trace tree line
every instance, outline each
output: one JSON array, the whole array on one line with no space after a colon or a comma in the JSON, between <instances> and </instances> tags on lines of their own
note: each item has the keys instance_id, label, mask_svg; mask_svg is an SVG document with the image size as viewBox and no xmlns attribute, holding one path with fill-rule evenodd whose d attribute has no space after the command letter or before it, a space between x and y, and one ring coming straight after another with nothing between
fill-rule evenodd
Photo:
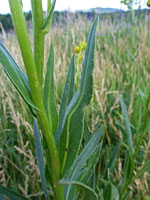
<instances>
[{"instance_id":1,"label":"tree line","mask_svg":"<svg viewBox=\"0 0 150 200\"><path fill-rule=\"evenodd\" d=\"M72 13L67 11L60 11L62 12L56 11L54 13L53 22L51 23L57 23L61 22L65 25L67 23L67 19L69 15L70 16L74 18L79 18L77 17L82 16L88 19L88 20L92 20L95 17L96 13L94 10L90 12L77 11L79 12ZM10 14L0 14L0 23L1 23L3 27L6 32L10 31L14 29L13 26L12 20ZM116 15L119 19L121 15L125 16L125 17L130 15L130 11L126 12L120 10L120 12L106 13L100 14L100 18L103 19L109 17L113 20L115 16L116 19ZM135 16L142 16L150 13L150 10L146 9L141 9L143 10L138 9L140 10L134 10ZM32 20L32 16L31 11L27 12L26 11L25 15L27 22L30 22ZM1 33L1 28L0 31Z\"/></svg>"}]
</instances>

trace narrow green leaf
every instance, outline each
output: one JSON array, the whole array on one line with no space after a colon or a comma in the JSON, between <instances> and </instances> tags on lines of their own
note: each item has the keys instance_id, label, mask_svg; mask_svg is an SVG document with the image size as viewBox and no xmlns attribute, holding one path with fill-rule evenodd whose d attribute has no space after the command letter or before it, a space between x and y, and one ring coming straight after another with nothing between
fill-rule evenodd
<instances>
[{"instance_id":1,"label":"narrow green leaf","mask_svg":"<svg viewBox=\"0 0 150 200\"><path fill-rule=\"evenodd\" d=\"M45 199L48 200L48 196L47 192L46 181L44 169L43 153L41 142L39 132L36 121L34 121L34 134L35 140L36 154L38 161L39 168L40 174L42 184L43 192L44 190Z\"/></svg>"},{"instance_id":2,"label":"narrow green leaf","mask_svg":"<svg viewBox=\"0 0 150 200\"><path fill-rule=\"evenodd\" d=\"M123 125L120 124L122 123L117 123L115 124L118 129L120 129L121 132L124 138L126 138L126 131L123 126Z\"/></svg>"},{"instance_id":3,"label":"narrow green leaf","mask_svg":"<svg viewBox=\"0 0 150 200\"><path fill-rule=\"evenodd\" d=\"M56 107L55 97L54 84L54 54L53 45L51 42L50 52L47 64L47 70L46 74L44 87L43 100L46 111L50 121L53 133L54 135L55 133L57 128L58 122L58 115Z\"/></svg>"},{"instance_id":4,"label":"narrow green leaf","mask_svg":"<svg viewBox=\"0 0 150 200\"><path fill-rule=\"evenodd\" d=\"M126 182L120 193L121 197L124 195L128 187L132 185L135 181L137 179L141 177L144 173L150 169L150 162L149 160L139 172L138 171L136 175L131 178L133 179L130 178L127 183L127 180Z\"/></svg>"},{"instance_id":5,"label":"narrow green leaf","mask_svg":"<svg viewBox=\"0 0 150 200\"><path fill-rule=\"evenodd\" d=\"M104 199L107 200L112 200L111 186L110 182L105 180L106 179L101 178L98 180L100 180L103 186L103 191Z\"/></svg>"},{"instance_id":6,"label":"narrow green leaf","mask_svg":"<svg viewBox=\"0 0 150 200\"><path fill-rule=\"evenodd\" d=\"M122 109L123 115L124 113L126 128L127 128L128 142L130 154L131 156L133 153L133 145L132 134L129 121L128 116L128 114L126 106L123 100L119 94L118 95Z\"/></svg>"},{"instance_id":7,"label":"narrow green leaf","mask_svg":"<svg viewBox=\"0 0 150 200\"><path fill-rule=\"evenodd\" d=\"M6 200L4 196L0 193L0 200Z\"/></svg>"},{"instance_id":8,"label":"narrow green leaf","mask_svg":"<svg viewBox=\"0 0 150 200\"><path fill-rule=\"evenodd\" d=\"M109 183L108 183L104 190L104 199L107 200L111 200L112 198L111 184Z\"/></svg>"},{"instance_id":9,"label":"narrow green leaf","mask_svg":"<svg viewBox=\"0 0 150 200\"><path fill-rule=\"evenodd\" d=\"M119 192L117 188L112 184L111 185L112 195L114 200L119 200Z\"/></svg>"},{"instance_id":10,"label":"narrow green leaf","mask_svg":"<svg viewBox=\"0 0 150 200\"><path fill-rule=\"evenodd\" d=\"M94 189L95 187L95 182L96 184L95 180L96 182L96 176L95 171L94 171L90 178L89 183L88 185L90 185L88 186ZM94 168L94 170L95 170L95 169Z\"/></svg>"},{"instance_id":11,"label":"narrow green leaf","mask_svg":"<svg viewBox=\"0 0 150 200\"><path fill-rule=\"evenodd\" d=\"M53 0L53 1L50 8L48 15L43 25L42 26L42 30L44 34L47 34L49 32L51 23L53 16L55 6L56 2L56 0Z\"/></svg>"},{"instance_id":12,"label":"narrow green leaf","mask_svg":"<svg viewBox=\"0 0 150 200\"><path fill-rule=\"evenodd\" d=\"M103 133L103 126L102 126L95 132L97 133L94 133L90 140L83 150L79 156L77 156L77 157L67 176L68 179L73 180L77 179L78 175L78 174L80 171L83 165L90 157L95 151L99 142L100 139Z\"/></svg>"},{"instance_id":13,"label":"narrow green leaf","mask_svg":"<svg viewBox=\"0 0 150 200\"><path fill-rule=\"evenodd\" d=\"M97 132L92 136L90 140L81 153L76 159L74 162L74 163L71 168L66 178L67 179L71 181L73 180L77 180L80 174L80 172L82 168L85 163L95 151L99 142L100 138L102 135L103 131L103 127L101 126ZM67 186L69 187L65 188L65 194L66 200L70 200L70 197L72 188L71 186Z\"/></svg>"},{"instance_id":14,"label":"narrow green leaf","mask_svg":"<svg viewBox=\"0 0 150 200\"><path fill-rule=\"evenodd\" d=\"M48 15L51 5L51 0L47 0L47 15Z\"/></svg>"},{"instance_id":15,"label":"narrow green leaf","mask_svg":"<svg viewBox=\"0 0 150 200\"><path fill-rule=\"evenodd\" d=\"M0 186L0 192L5 195L9 198L11 199L9 200L26 200L28 199L23 196L17 193L12 190L6 188L1 185Z\"/></svg>"},{"instance_id":16,"label":"narrow green leaf","mask_svg":"<svg viewBox=\"0 0 150 200\"><path fill-rule=\"evenodd\" d=\"M64 174L66 173L71 166L78 152L80 146L83 133L83 113L85 106L87 106L90 102L92 96L93 84L93 76L92 76L94 65L94 59L95 39L95 35L98 18L96 18L96 19L92 26L90 31L86 48L85 52L85 56L83 61L81 77L79 90L77 91L71 101L66 110L62 124L59 135L61 135L61 138L59 143L60 145L59 150L61 154L60 155L60 160L63 160L63 164L62 169L64 168ZM65 151L65 149L69 150L70 151Z\"/></svg>"},{"instance_id":17,"label":"narrow green leaf","mask_svg":"<svg viewBox=\"0 0 150 200\"><path fill-rule=\"evenodd\" d=\"M76 181L64 180L62 180L58 183L63 184L76 186L78 192L78 196L77 199L84 200L88 200L86 199L91 200L97 200L98 198L98 197L94 190L86 185L80 182Z\"/></svg>"},{"instance_id":18,"label":"narrow green leaf","mask_svg":"<svg viewBox=\"0 0 150 200\"><path fill-rule=\"evenodd\" d=\"M91 180L94 173L95 175L95 168L99 160L101 150L102 146L102 143L98 145L95 151L91 157L89 159L87 163L87 168L83 175L82 176L79 180L81 182L85 184L90 186L90 187L94 188L94 185L96 183L92 184L93 186L91 186Z\"/></svg>"},{"instance_id":19,"label":"narrow green leaf","mask_svg":"<svg viewBox=\"0 0 150 200\"><path fill-rule=\"evenodd\" d=\"M65 175L68 171L74 161L75 158L78 152L81 142L83 134L83 112L81 112L81 109L77 109L73 114L73 115L68 117L67 122L64 128L61 136L59 153L61 162L62 164L62 174Z\"/></svg>"},{"instance_id":20,"label":"narrow green leaf","mask_svg":"<svg viewBox=\"0 0 150 200\"><path fill-rule=\"evenodd\" d=\"M130 198L131 189L128 189L128 192L127 190L124 196L123 196L122 200L129 200Z\"/></svg>"},{"instance_id":21,"label":"narrow green leaf","mask_svg":"<svg viewBox=\"0 0 150 200\"><path fill-rule=\"evenodd\" d=\"M137 173L130 181L130 185L134 183L136 179L140 178L144 173L150 169L150 162L149 160L139 172L137 172Z\"/></svg>"},{"instance_id":22,"label":"narrow green leaf","mask_svg":"<svg viewBox=\"0 0 150 200\"><path fill-rule=\"evenodd\" d=\"M84 120L84 135L83 133L84 137L83 135L84 141L85 146L86 145L90 139L91 137L90 131L89 131L87 123L85 119Z\"/></svg>"},{"instance_id":23,"label":"narrow green leaf","mask_svg":"<svg viewBox=\"0 0 150 200\"><path fill-rule=\"evenodd\" d=\"M149 107L150 101L150 92L149 92L145 102L144 115L143 123L142 128L142 133L139 138L136 145L134 154L134 158L133 159L137 158L136 157L140 146L146 133L146 129L148 121L149 118L147 117L149 116L148 113L148 109L147 108Z\"/></svg>"},{"instance_id":24,"label":"narrow green leaf","mask_svg":"<svg viewBox=\"0 0 150 200\"><path fill-rule=\"evenodd\" d=\"M120 140L117 145L115 147L113 151L109 161L105 169L104 174L104 179L108 179L108 173L111 172L112 169L116 161L116 159L117 157L120 144Z\"/></svg>"},{"instance_id":25,"label":"narrow green leaf","mask_svg":"<svg viewBox=\"0 0 150 200\"><path fill-rule=\"evenodd\" d=\"M100 181L103 183L104 187L104 199L107 200L111 200L109 199L114 200L119 200L119 195L120 197L118 189L115 187L115 185L110 182L105 180L106 179L100 178Z\"/></svg>"},{"instance_id":26,"label":"narrow green leaf","mask_svg":"<svg viewBox=\"0 0 150 200\"><path fill-rule=\"evenodd\" d=\"M74 59L74 55L71 60L67 76L66 81L63 92L61 99L59 114L59 120L58 127L57 131L55 135L55 140L58 145L58 142L60 138L61 129L63 120L65 113L66 110L68 105L70 102L73 96L74 92L75 73L75 68Z\"/></svg>"},{"instance_id":27,"label":"narrow green leaf","mask_svg":"<svg viewBox=\"0 0 150 200\"><path fill-rule=\"evenodd\" d=\"M99 156L101 151L102 143L98 145L97 146L97 147L95 151L87 161L86 165L84 164L85 165L78 175L78 179L75 180L78 181L92 188L93 190L95 187L95 168L97 163L99 159ZM69 198L71 199L75 196L76 192L75 188L73 186L70 191L70 193Z\"/></svg>"},{"instance_id":28,"label":"narrow green leaf","mask_svg":"<svg viewBox=\"0 0 150 200\"><path fill-rule=\"evenodd\" d=\"M129 183L133 176L134 166L134 162L132 158L132 156L131 158L128 151L126 151L125 159L124 163L123 172L124 172L123 174L123 178L121 182L119 190L120 190L120 194L122 197L122 195L129 185L127 187L128 182Z\"/></svg>"},{"instance_id":29,"label":"narrow green leaf","mask_svg":"<svg viewBox=\"0 0 150 200\"><path fill-rule=\"evenodd\" d=\"M15 87L19 93L23 98L26 103L33 114L33 110L32 112L31 107L37 109L33 103L32 101L31 94L27 77L24 73L19 67L9 53L1 43L0 44L0 62L2 65L5 72Z\"/></svg>"}]
</instances>

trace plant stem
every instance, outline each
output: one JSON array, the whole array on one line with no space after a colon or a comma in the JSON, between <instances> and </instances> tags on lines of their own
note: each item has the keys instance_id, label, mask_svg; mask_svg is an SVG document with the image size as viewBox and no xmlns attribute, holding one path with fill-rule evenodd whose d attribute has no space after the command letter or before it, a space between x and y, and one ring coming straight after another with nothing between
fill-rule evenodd
<instances>
[{"instance_id":1,"label":"plant stem","mask_svg":"<svg viewBox=\"0 0 150 200\"><path fill-rule=\"evenodd\" d=\"M48 16L49 11L51 7L51 0L47 0L47 14Z\"/></svg>"},{"instance_id":2,"label":"plant stem","mask_svg":"<svg viewBox=\"0 0 150 200\"><path fill-rule=\"evenodd\" d=\"M57 200L63 200L63 190L62 186L58 186L57 183L60 179L60 165L59 161L57 148L55 142L52 132L52 129L49 123L45 110L41 93L39 81L33 56L29 38L24 15L22 11L21 2L20 0L9 0L10 10L11 8L11 13L18 40L20 47L28 78L31 91L32 98L35 105L38 109L36 111L37 118L40 125L40 127L46 139L48 147L47 151L48 157L47 161L48 167L50 174L50 179L52 186L54 190L55 196Z\"/></svg>"},{"instance_id":3,"label":"plant stem","mask_svg":"<svg viewBox=\"0 0 150 200\"><path fill-rule=\"evenodd\" d=\"M27 74L29 82L32 95L36 101L40 102L41 96L37 90L39 90L39 81L38 81L36 69L34 61L31 47L30 42L28 35L27 26L26 28L26 23L24 15L22 11L21 2L20 0L9 0L9 2L11 13L12 18L16 33L19 44L23 59Z\"/></svg>"},{"instance_id":4,"label":"plant stem","mask_svg":"<svg viewBox=\"0 0 150 200\"><path fill-rule=\"evenodd\" d=\"M42 86L43 80L43 75L44 57L44 44L45 36L41 30L41 28L43 24L44 20L43 16L42 1L40 0L31 0L32 12L32 21L33 25L34 41L34 57L37 73L40 85L41 86Z\"/></svg>"},{"instance_id":5,"label":"plant stem","mask_svg":"<svg viewBox=\"0 0 150 200\"><path fill-rule=\"evenodd\" d=\"M44 114L38 115L38 120L41 128L45 134L46 142L47 140L48 149L46 151L46 159L48 167L48 169L50 176L50 181L53 188L55 194L55 198L58 200L62 200L64 199L63 194L63 187L59 185L58 186L58 181L59 181L61 177L60 176L60 163L58 157L58 153L57 149L53 135L51 131L49 131L50 129L49 121L48 121L46 113L44 111Z\"/></svg>"}]
</instances>

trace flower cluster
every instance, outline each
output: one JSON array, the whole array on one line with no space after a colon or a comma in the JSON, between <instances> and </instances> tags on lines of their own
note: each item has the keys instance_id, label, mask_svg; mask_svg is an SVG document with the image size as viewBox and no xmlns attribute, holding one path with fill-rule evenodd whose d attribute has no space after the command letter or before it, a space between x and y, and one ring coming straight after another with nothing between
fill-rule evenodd
<instances>
[{"instance_id":1,"label":"flower cluster","mask_svg":"<svg viewBox=\"0 0 150 200\"><path fill-rule=\"evenodd\" d=\"M78 89L79 77L79 73L80 69L79 71L80 64L82 63L83 58L83 54L86 47L86 42L84 41L80 42L79 42L78 46L75 47L74 52L76 53L77 57L76 67L75 78L75 84Z\"/></svg>"},{"instance_id":2,"label":"flower cluster","mask_svg":"<svg viewBox=\"0 0 150 200\"><path fill-rule=\"evenodd\" d=\"M87 42L83 41L81 42L80 42L78 46L75 47L74 51L77 55L78 54L84 51L86 47L86 43Z\"/></svg>"}]
</instances>

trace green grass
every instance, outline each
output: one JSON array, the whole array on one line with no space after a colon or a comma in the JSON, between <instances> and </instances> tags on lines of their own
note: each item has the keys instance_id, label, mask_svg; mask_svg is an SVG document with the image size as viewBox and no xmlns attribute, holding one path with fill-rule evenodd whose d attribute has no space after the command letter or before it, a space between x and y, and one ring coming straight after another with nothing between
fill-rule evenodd
<instances>
[{"instance_id":1,"label":"green grass","mask_svg":"<svg viewBox=\"0 0 150 200\"><path fill-rule=\"evenodd\" d=\"M132 22L131 20L114 18L113 22L110 18L100 20L97 30L97 35L95 57L94 82L94 89L92 101L85 111L85 115L90 133L97 129L100 123L104 124L105 133L103 140L100 159L97 168L96 184L97 183L96 191L100 193L104 193L104 199L109 199L107 195L110 186L101 180L104 179L113 184L118 190L121 184L121 180L127 182L132 172L135 176L138 172L150 158L150 145L149 140L150 136L149 127L149 104L147 100L150 92L150 68L150 58L149 54L150 50L150 16L147 15ZM0 180L3 185L17 190L25 195L37 194L37 196L31 199L42 199L37 193L41 190L39 182L40 178L36 160L35 159L33 131L31 127L32 121L30 115L24 108L24 104L15 90L11 85L0 68L0 80L1 84L0 95L0 142L0 167ZM48 55L48 49L52 38L55 49L55 79L57 107L59 109L60 100L69 64L70 59L75 47L80 41L87 40L88 31L91 23L79 16L74 22L68 21L67 26L58 23L54 24L50 34L46 36L47 49L45 59ZM119 190L122 194L121 200L127 195L126 199L147 199L150 195L149 184L150 186L150 173L147 171L132 183L131 187L127 187L123 193L124 188ZM11 33L8 38L4 38L4 43L19 64L23 68L15 36ZM134 149L143 133L144 135L141 143L138 147L137 155L129 156L127 149L129 148L128 125L130 125L132 135ZM128 121L125 115L119 100L118 94L120 94L126 106L128 113ZM132 164L133 158L135 167L133 172L130 168ZM107 165L112 166L108 174L106 169ZM108 163L109 159L114 157L113 163Z\"/></svg>"}]
</instances>

